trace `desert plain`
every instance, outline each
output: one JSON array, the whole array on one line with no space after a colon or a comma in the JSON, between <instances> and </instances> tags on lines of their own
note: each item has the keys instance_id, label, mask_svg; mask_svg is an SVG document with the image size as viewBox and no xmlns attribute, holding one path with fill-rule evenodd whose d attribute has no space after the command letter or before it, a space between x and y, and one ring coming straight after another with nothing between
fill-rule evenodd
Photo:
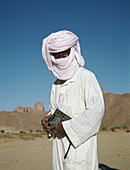
<instances>
[{"instance_id":1,"label":"desert plain","mask_svg":"<svg viewBox=\"0 0 130 170\"><path fill-rule=\"evenodd\" d=\"M45 134L41 134L39 131L39 134L22 134L24 135L16 134L1 134L0 139L0 170L52 170L52 140L47 139ZM130 133L122 130L117 130L116 132L108 131L100 131L98 134L98 154L99 166L99 170L112 170L116 169L121 170L129 170L130 168Z\"/></svg>"}]
</instances>

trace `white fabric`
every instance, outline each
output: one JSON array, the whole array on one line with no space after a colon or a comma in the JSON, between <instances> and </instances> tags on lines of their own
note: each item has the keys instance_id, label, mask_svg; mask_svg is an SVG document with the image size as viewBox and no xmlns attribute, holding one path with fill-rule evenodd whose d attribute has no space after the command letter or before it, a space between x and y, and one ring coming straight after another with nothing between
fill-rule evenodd
<instances>
[{"instance_id":1,"label":"white fabric","mask_svg":"<svg viewBox=\"0 0 130 170\"><path fill-rule=\"evenodd\" d=\"M97 147L97 137L96 135L99 129L104 112L104 102L101 90L99 85L93 73L81 67L79 67L74 77L68 80L64 84L60 84L61 80L58 80L53 84L51 92L51 100L50 107L51 111L50 113L54 112L56 108L58 108L70 116L73 119L63 122L63 126L69 138L65 137L61 139L55 138L53 140L53 170L98 170ZM69 139L72 143L72 147L71 145L70 150L66 159L63 158L68 148L69 144Z\"/></svg>"},{"instance_id":2,"label":"white fabric","mask_svg":"<svg viewBox=\"0 0 130 170\"><path fill-rule=\"evenodd\" d=\"M58 31L60 32L53 33L43 40L42 52L42 56L44 61L48 68L54 75L56 77L61 80L67 80L73 77L79 66L84 66L85 61L81 55L79 41L78 43L78 38L76 35L69 31ZM63 62L67 60L65 59L59 59L55 60L54 56L51 55L51 53L55 53L64 51L70 48L71 48L71 52L69 56L67 57L68 61L67 62ZM60 62L60 66L59 64ZM63 64L63 68L62 66Z\"/></svg>"},{"instance_id":3,"label":"white fabric","mask_svg":"<svg viewBox=\"0 0 130 170\"><path fill-rule=\"evenodd\" d=\"M70 54L68 57L59 59L55 59L52 55L52 60L55 64L53 66L52 71L56 77L62 80L62 79L65 80L69 79L70 77L74 77L73 76L77 70L79 66L77 63L77 59L76 61L75 56L78 54L75 51L75 50L72 46Z\"/></svg>"}]
</instances>

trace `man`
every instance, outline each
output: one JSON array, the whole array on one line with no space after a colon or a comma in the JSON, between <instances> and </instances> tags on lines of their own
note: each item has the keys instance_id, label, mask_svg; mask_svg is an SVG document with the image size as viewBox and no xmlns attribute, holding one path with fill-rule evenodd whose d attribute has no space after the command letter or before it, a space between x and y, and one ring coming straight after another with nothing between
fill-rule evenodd
<instances>
[{"instance_id":1,"label":"man","mask_svg":"<svg viewBox=\"0 0 130 170\"><path fill-rule=\"evenodd\" d=\"M93 73L83 67L85 62L80 52L80 47L78 39L76 35L69 31L58 31L60 32L53 33L49 36L43 40L42 53L43 59L48 68L54 75L57 79L55 83L52 85L50 107L50 111L48 115L44 120L44 129L49 132L52 128L48 126L48 119L50 115L54 113L57 108L66 114L72 118L56 125L54 130L55 136L53 139L53 170L98 170L97 147L97 135L96 135L99 130L101 122L104 112L104 103L102 93L99 85ZM70 148L68 153L68 147ZM66 158L64 157L66 154Z\"/></svg>"}]
</instances>

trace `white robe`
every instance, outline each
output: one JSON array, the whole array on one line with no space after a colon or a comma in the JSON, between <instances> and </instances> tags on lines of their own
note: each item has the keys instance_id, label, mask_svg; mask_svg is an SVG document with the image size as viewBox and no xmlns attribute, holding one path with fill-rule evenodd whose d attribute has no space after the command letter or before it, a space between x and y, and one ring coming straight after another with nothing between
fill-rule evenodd
<instances>
[{"instance_id":1,"label":"white robe","mask_svg":"<svg viewBox=\"0 0 130 170\"><path fill-rule=\"evenodd\" d=\"M55 138L53 140L53 170L98 170L97 146L97 135L96 135L99 130L104 113L104 102L100 86L99 85L94 74L88 70L81 67L79 68L73 77L62 84L60 84L61 80L57 80L52 86L51 94L50 113L54 112L56 108L58 108L65 113L69 115L72 119L63 122L63 126L65 130L68 137L69 138L65 137L61 139ZM72 143L66 159L63 158L68 148L69 144L69 139Z\"/></svg>"}]
</instances>

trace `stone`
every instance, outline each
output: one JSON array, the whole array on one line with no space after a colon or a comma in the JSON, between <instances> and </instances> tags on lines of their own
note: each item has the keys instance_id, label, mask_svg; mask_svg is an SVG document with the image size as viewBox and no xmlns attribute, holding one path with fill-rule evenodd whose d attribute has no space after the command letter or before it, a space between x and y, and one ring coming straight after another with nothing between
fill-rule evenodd
<instances>
[{"instance_id":1,"label":"stone","mask_svg":"<svg viewBox=\"0 0 130 170\"><path fill-rule=\"evenodd\" d=\"M19 107L15 108L15 111L20 112L24 112L24 108L21 106L17 106Z\"/></svg>"},{"instance_id":2,"label":"stone","mask_svg":"<svg viewBox=\"0 0 130 170\"><path fill-rule=\"evenodd\" d=\"M19 107L15 108L15 111L20 112L32 112L34 110L30 107L26 107L18 106Z\"/></svg>"},{"instance_id":3,"label":"stone","mask_svg":"<svg viewBox=\"0 0 130 170\"><path fill-rule=\"evenodd\" d=\"M34 107L34 110L32 111L36 112L40 112L44 111L43 103L41 102L37 102Z\"/></svg>"},{"instance_id":4,"label":"stone","mask_svg":"<svg viewBox=\"0 0 130 170\"><path fill-rule=\"evenodd\" d=\"M30 107L25 108L27 109L27 112L32 112L34 110Z\"/></svg>"}]
</instances>

